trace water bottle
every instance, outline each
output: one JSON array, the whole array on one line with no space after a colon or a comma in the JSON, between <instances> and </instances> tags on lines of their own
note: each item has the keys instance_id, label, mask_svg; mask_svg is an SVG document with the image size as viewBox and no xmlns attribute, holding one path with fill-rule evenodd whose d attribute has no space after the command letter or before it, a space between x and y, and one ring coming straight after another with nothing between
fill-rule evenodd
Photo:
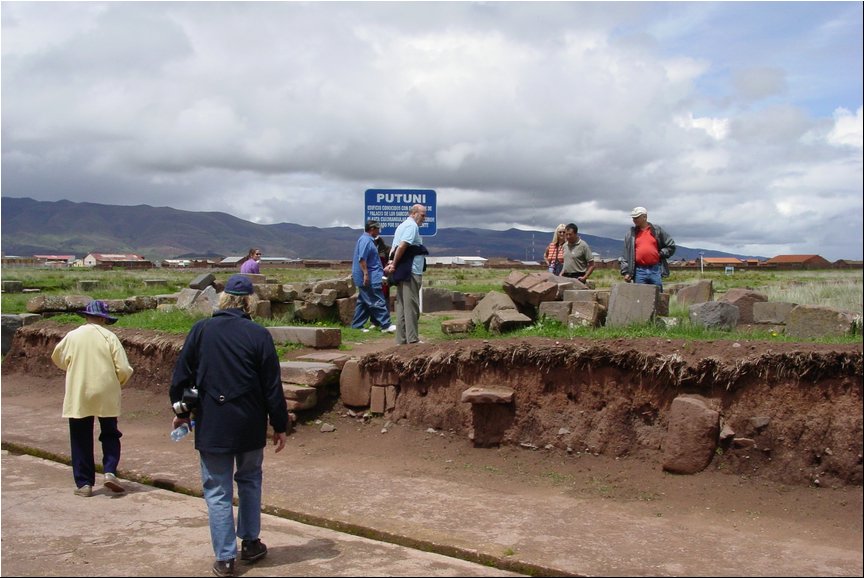
<instances>
[{"instance_id":1,"label":"water bottle","mask_svg":"<svg viewBox=\"0 0 864 578\"><path fill-rule=\"evenodd\" d=\"M194 420L191 424L187 423L183 423L175 429L171 431L170 436L172 440L176 442L179 441L188 435L194 425Z\"/></svg>"}]
</instances>

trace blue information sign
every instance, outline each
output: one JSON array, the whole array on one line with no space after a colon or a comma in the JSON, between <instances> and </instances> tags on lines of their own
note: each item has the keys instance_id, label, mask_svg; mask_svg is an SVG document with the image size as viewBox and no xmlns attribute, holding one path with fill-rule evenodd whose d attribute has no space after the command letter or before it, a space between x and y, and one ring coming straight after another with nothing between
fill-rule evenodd
<instances>
[{"instance_id":1,"label":"blue information sign","mask_svg":"<svg viewBox=\"0 0 864 578\"><path fill-rule=\"evenodd\" d=\"M420 189L416 190L408 189L367 189L365 193L365 214L364 223L373 219L379 222L381 226L381 235L393 236L398 225L407 218L410 207L416 204L424 205L427 211L426 220L420 227L420 236L434 236L437 232L436 205L436 191Z\"/></svg>"}]
</instances>

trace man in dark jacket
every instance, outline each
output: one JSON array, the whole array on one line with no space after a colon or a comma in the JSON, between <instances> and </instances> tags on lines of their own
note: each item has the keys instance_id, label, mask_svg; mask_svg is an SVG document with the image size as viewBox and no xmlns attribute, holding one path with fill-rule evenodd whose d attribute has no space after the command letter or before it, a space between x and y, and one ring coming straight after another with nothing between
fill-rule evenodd
<instances>
[{"instance_id":1,"label":"man in dark jacket","mask_svg":"<svg viewBox=\"0 0 864 578\"><path fill-rule=\"evenodd\" d=\"M288 413L281 382L280 364L272 337L266 329L251 320L253 285L246 275L234 275L228 280L217 310L211 318L197 322L188 334L175 367L169 393L172 404L182 399L184 388L197 386L199 394L194 414L196 422L195 447L199 452L204 497L207 502L211 539L216 559L212 571L218 576L233 576L237 548L236 537L242 538L241 559L248 562L258 561L266 555L267 549L260 539L263 450L267 442L268 417L273 430L272 440L277 453L285 447ZM239 504L236 531L232 506L233 494L233 479L237 481ZM190 413L179 413L174 419L174 428L190 421Z\"/></svg>"}]
</instances>

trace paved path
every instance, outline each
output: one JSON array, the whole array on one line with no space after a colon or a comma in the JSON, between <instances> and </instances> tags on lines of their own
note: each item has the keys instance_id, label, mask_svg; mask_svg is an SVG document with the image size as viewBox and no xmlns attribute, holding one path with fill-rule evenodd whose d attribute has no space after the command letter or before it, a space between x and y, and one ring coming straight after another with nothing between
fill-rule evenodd
<instances>
[{"instance_id":1,"label":"paved path","mask_svg":"<svg viewBox=\"0 0 864 578\"><path fill-rule=\"evenodd\" d=\"M99 486L90 499L73 496L69 488L71 473L69 466L26 455L13 455L4 450L2 454L2 572L4 576L195 576L208 575L212 557L205 504L202 499L127 481L128 493L117 496ZM266 514L262 518L262 537L269 546L268 557L254 565L237 564L237 576L516 576L511 573L453 558L312 526Z\"/></svg>"},{"instance_id":2,"label":"paved path","mask_svg":"<svg viewBox=\"0 0 864 578\"><path fill-rule=\"evenodd\" d=\"M862 539L845 529L820 534L765 519L746 527L721 524L698 516L657 517L649 506L561 494L553 500L516 486L510 493L445 479L426 477L420 472L397 476L369 468L328 468L303 455L303 448L292 444L276 457L269 447L265 456L264 496L268 513L262 537L274 552L262 565L249 568L248 575L491 575L497 571L384 543L409 545L474 561L491 561L503 569L547 575L760 576L862 576ZM113 499L101 494L85 500L72 495L69 467L4 455L2 494L2 561L4 575L200 575L208 573L211 559L204 501L138 484L127 497ZM198 457L191 442L170 443L165 426L170 417L135 410L132 391L124 400L124 446L120 477L199 491ZM63 381L47 396L15 396L14 376L3 375L2 434L3 445L69 459L67 423L58 417ZM384 541L374 542L290 522L285 517Z\"/></svg>"}]
</instances>

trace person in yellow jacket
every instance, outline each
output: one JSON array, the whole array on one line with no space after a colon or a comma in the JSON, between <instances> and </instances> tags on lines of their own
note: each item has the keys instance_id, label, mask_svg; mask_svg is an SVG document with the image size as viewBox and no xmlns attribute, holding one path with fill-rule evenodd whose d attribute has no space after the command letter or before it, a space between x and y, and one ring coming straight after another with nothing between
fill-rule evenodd
<instances>
[{"instance_id":1,"label":"person in yellow jacket","mask_svg":"<svg viewBox=\"0 0 864 578\"><path fill-rule=\"evenodd\" d=\"M98 417L103 457L104 487L116 493L122 493L126 490L117 480L116 474L121 452L120 438L122 434L117 426L120 409L121 388L133 374L125 350L116 335L104 327L117 322L116 318L109 315L107 306L103 301L95 300L89 303L81 314L88 322L65 335L53 350L52 359L55 365L66 372L65 391L62 416L69 419L72 466L76 486L75 495L90 497L95 483L94 439L94 417Z\"/></svg>"}]
</instances>

